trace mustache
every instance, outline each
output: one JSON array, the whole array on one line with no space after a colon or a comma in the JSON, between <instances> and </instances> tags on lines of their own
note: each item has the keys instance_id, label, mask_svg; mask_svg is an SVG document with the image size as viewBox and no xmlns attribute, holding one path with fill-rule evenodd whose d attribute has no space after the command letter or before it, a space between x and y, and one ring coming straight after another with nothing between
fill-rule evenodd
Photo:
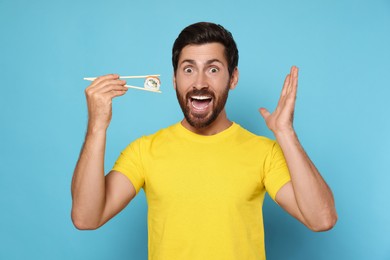
<instances>
[{"instance_id":1,"label":"mustache","mask_svg":"<svg viewBox=\"0 0 390 260\"><path fill-rule=\"evenodd\" d=\"M215 93L206 88L201 88L203 89L195 89L191 91L186 94L186 98L187 100L193 96L209 96L215 99Z\"/></svg>"}]
</instances>

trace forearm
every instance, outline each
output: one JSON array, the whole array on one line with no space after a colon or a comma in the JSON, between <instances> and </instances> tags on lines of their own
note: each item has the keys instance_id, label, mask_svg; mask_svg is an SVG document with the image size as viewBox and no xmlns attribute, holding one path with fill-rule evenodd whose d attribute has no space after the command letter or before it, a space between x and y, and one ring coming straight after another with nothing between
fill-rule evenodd
<instances>
[{"instance_id":1,"label":"forearm","mask_svg":"<svg viewBox=\"0 0 390 260\"><path fill-rule=\"evenodd\" d=\"M310 159L305 152L293 130L275 134L277 140L282 149L290 172L292 184L296 201L304 222L307 226L314 230L324 230L328 229L334 225L337 218L332 192Z\"/></svg>"},{"instance_id":2,"label":"forearm","mask_svg":"<svg viewBox=\"0 0 390 260\"><path fill-rule=\"evenodd\" d=\"M76 227L82 229L90 229L97 228L100 224L104 209L105 203L105 187L104 164L104 160L106 137L106 131L93 129L92 127L88 127L88 129L83 147L77 164L74 173L72 181L72 197L73 201L72 208L72 219Z\"/></svg>"}]
</instances>

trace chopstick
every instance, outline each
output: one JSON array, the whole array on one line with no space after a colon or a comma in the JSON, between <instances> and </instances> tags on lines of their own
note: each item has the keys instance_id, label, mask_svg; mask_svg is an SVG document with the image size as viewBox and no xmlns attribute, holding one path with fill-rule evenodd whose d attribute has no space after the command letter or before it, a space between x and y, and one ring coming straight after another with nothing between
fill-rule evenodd
<instances>
[{"instance_id":1,"label":"chopstick","mask_svg":"<svg viewBox=\"0 0 390 260\"><path fill-rule=\"evenodd\" d=\"M128 85L123 85L126 87L135 89L149 91L151 92L162 93L162 92L158 90L154 90L140 87Z\"/></svg>"},{"instance_id":2,"label":"chopstick","mask_svg":"<svg viewBox=\"0 0 390 260\"><path fill-rule=\"evenodd\" d=\"M158 77L161 75L157 74L155 75L151 75L135 76L120 76L119 78L127 79L138 78L156 77ZM96 79L96 77L85 77L87 78L83 78L83 79L88 81L92 81Z\"/></svg>"},{"instance_id":3,"label":"chopstick","mask_svg":"<svg viewBox=\"0 0 390 260\"><path fill-rule=\"evenodd\" d=\"M136 76L120 76L119 78L127 79L138 78L156 77L158 77L161 75L157 74L156 75L152 75ZM162 93L162 92L158 90L154 90L141 87L134 86L128 85L123 85L126 87L141 90L147 91L151 92ZM95 77L87 77L82 79L89 81L93 81L97 78Z\"/></svg>"}]
</instances>

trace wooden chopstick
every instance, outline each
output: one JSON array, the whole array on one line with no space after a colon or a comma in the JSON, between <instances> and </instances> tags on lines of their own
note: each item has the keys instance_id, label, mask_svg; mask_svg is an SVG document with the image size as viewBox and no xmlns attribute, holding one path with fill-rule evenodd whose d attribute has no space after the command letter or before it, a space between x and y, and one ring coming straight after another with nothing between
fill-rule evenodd
<instances>
[{"instance_id":1,"label":"wooden chopstick","mask_svg":"<svg viewBox=\"0 0 390 260\"><path fill-rule=\"evenodd\" d=\"M146 89L148 88L134 86L128 85L123 85L126 87L141 90L147 91L151 92L162 93L162 92L158 90ZM124 78L128 79L135 78L141 78L154 77L158 77L161 75L147 75L143 76L122 76L119 78ZM95 77L87 77L82 79L89 81L93 81L97 78Z\"/></svg>"},{"instance_id":2,"label":"wooden chopstick","mask_svg":"<svg viewBox=\"0 0 390 260\"><path fill-rule=\"evenodd\" d=\"M157 74L155 75L150 75L134 76L120 76L119 78L127 79L136 78L141 78L154 77L158 77L161 75ZM96 79L96 77L85 77L87 78L83 78L83 79L88 81L92 81Z\"/></svg>"},{"instance_id":3,"label":"wooden chopstick","mask_svg":"<svg viewBox=\"0 0 390 260\"><path fill-rule=\"evenodd\" d=\"M161 75L157 74L156 75L152 75L136 76L120 76L119 78L127 79L136 78L141 78L154 77L158 77Z\"/></svg>"},{"instance_id":4,"label":"wooden chopstick","mask_svg":"<svg viewBox=\"0 0 390 260\"><path fill-rule=\"evenodd\" d=\"M134 86L128 85L123 85L126 87L135 89L147 91L159 93L163 93L162 92L158 90L154 90L141 87Z\"/></svg>"}]
</instances>

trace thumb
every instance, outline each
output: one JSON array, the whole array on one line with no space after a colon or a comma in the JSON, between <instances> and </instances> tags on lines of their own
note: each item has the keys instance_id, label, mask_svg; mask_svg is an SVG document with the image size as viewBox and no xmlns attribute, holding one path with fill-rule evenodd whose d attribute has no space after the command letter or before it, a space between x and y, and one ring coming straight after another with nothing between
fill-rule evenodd
<instances>
[{"instance_id":1,"label":"thumb","mask_svg":"<svg viewBox=\"0 0 390 260\"><path fill-rule=\"evenodd\" d=\"M266 109L264 108L260 108L259 111L262 116L265 120L270 116L270 112Z\"/></svg>"}]
</instances>

